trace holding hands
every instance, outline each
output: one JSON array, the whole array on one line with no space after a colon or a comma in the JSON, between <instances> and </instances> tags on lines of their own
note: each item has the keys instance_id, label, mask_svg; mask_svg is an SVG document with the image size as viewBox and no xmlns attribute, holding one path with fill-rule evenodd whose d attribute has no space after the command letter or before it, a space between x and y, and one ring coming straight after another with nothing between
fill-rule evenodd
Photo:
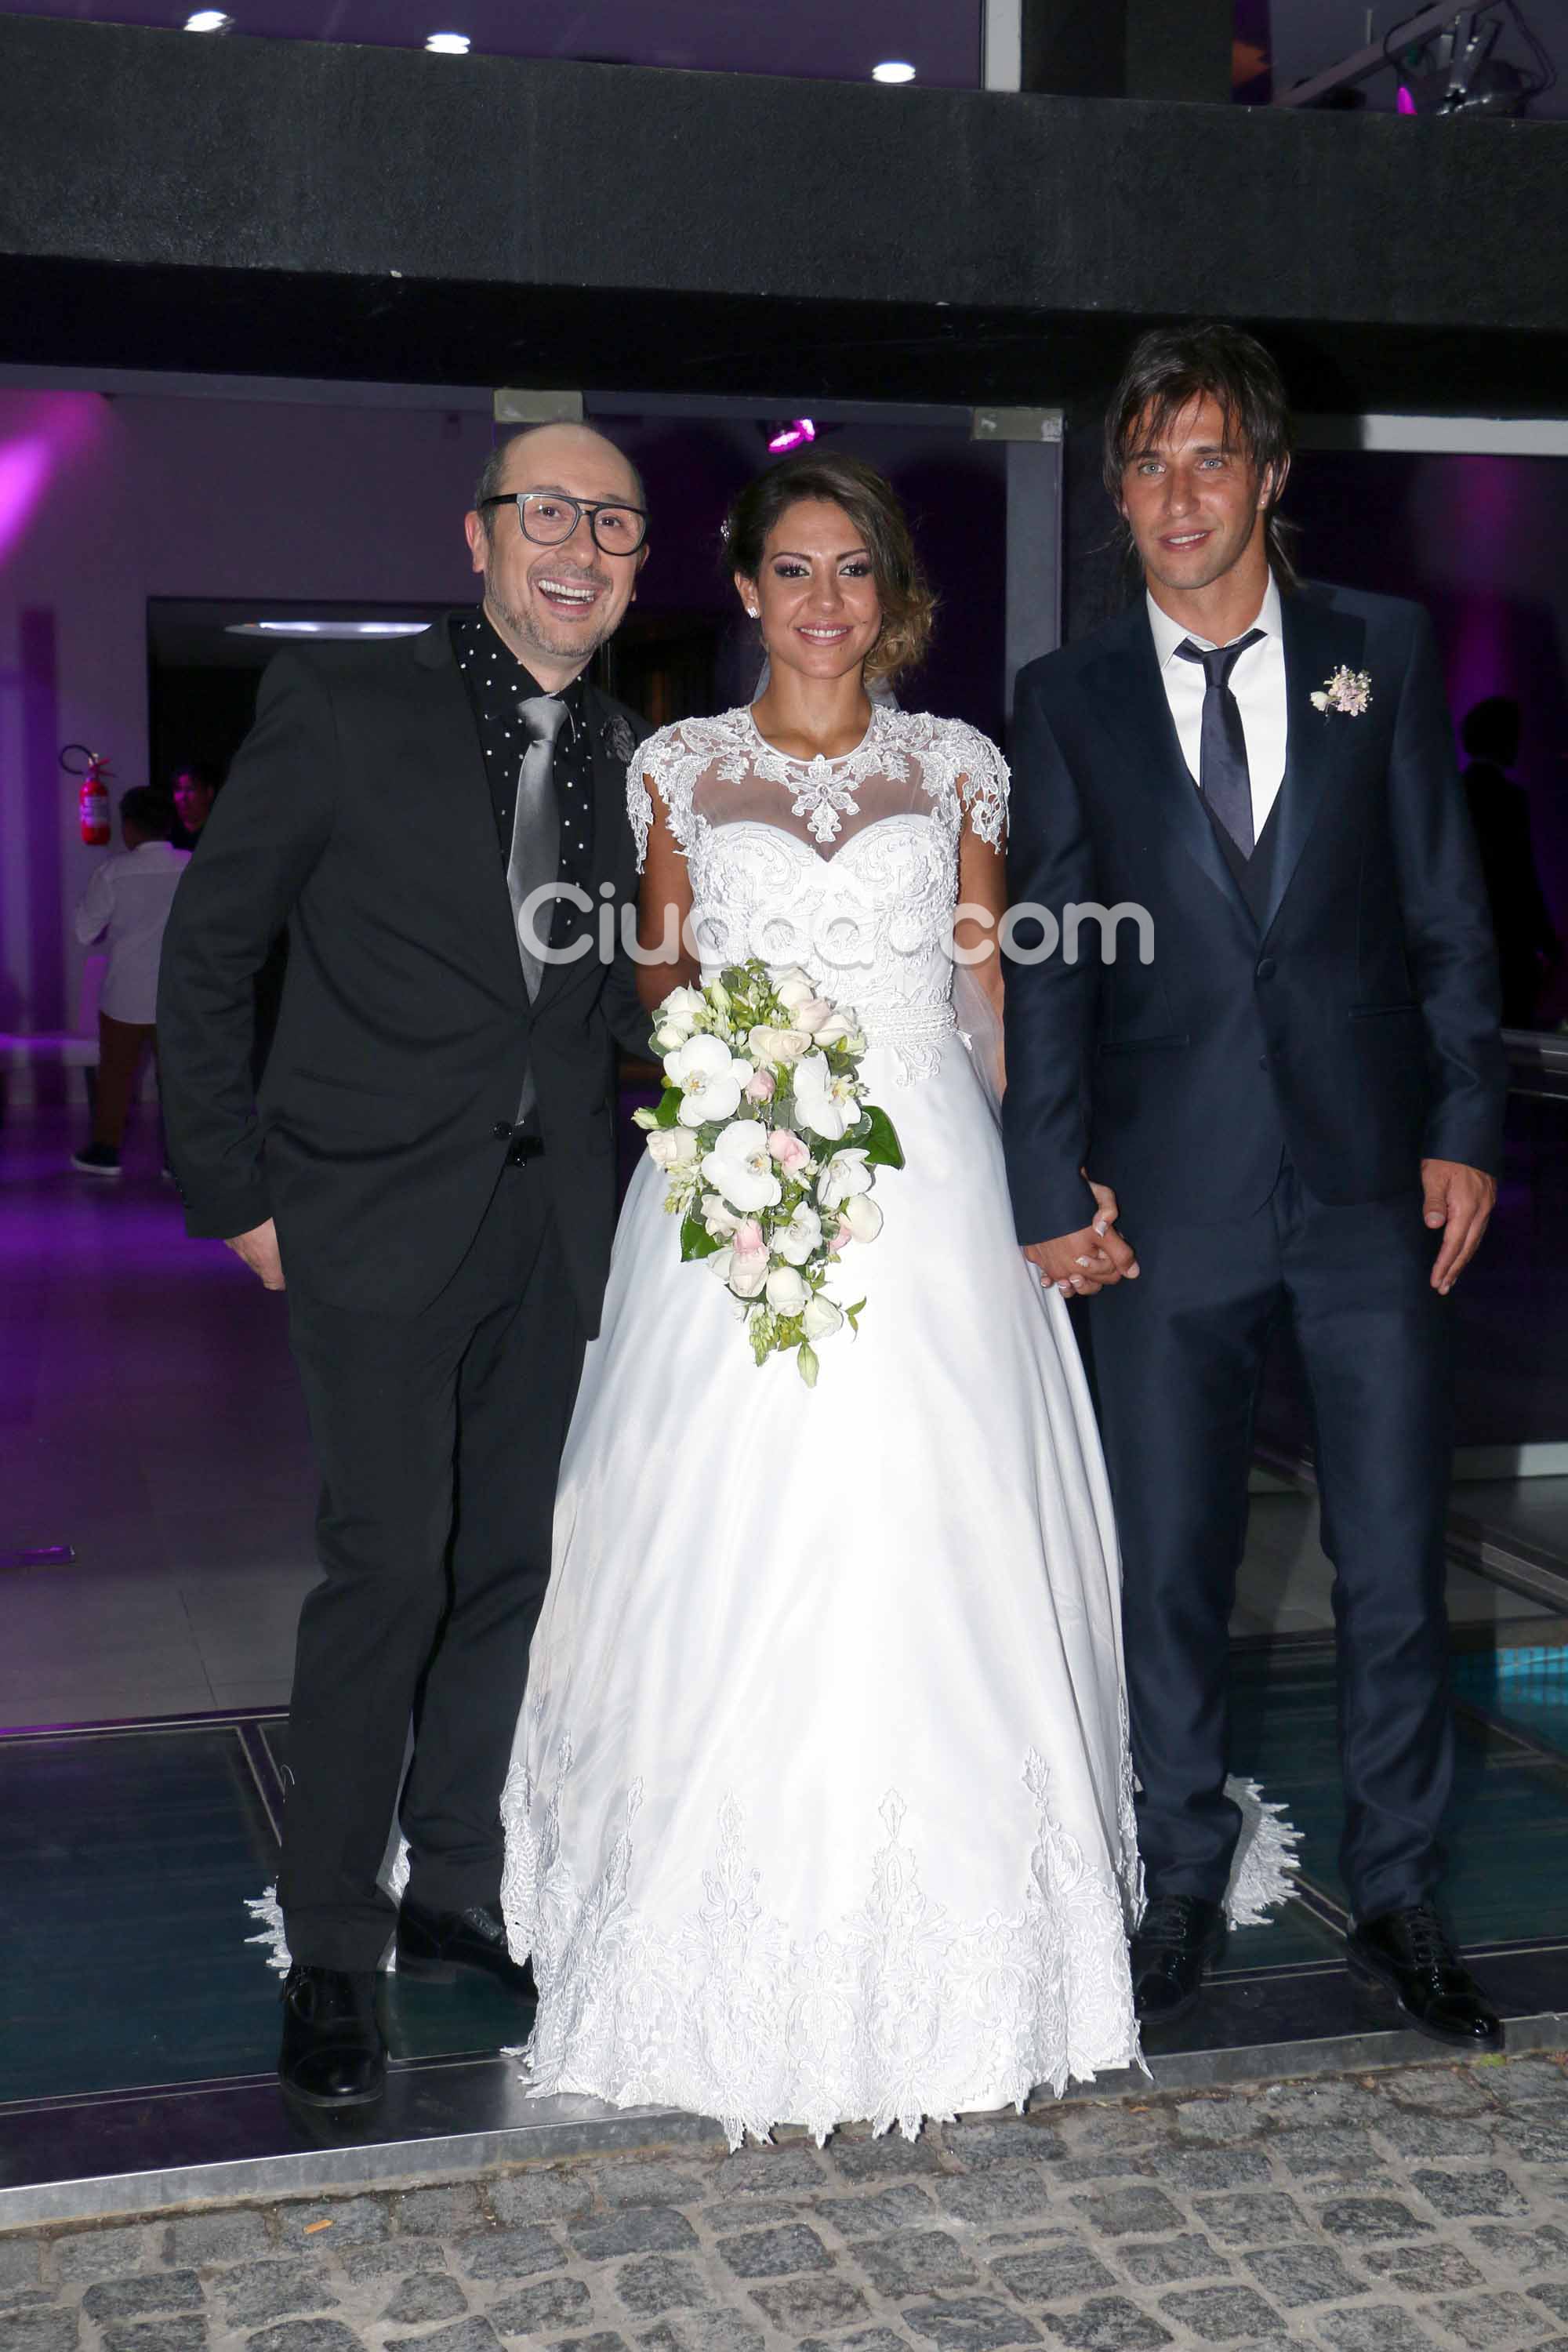
<instances>
[{"instance_id":1,"label":"holding hands","mask_svg":"<svg viewBox=\"0 0 1568 2352\"><path fill-rule=\"evenodd\" d=\"M1024 1255L1046 1286L1054 1286L1065 1296L1090 1296L1123 1279L1137 1279L1140 1270L1132 1247L1113 1229L1120 1214L1115 1194L1110 1189L1086 1178L1097 1203L1097 1213L1089 1226L1071 1234L1025 1246Z\"/></svg>"}]
</instances>

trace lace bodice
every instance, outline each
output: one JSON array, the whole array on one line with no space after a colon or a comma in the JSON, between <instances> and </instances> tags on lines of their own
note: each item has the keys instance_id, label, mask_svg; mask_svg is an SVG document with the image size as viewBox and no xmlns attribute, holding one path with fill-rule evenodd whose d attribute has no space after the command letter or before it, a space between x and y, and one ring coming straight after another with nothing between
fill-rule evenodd
<instances>
[{"instance_id":1,"label":"lace bodice","mask_svg":"<svg viewBox=\"0 0 1568 2352\"><path fill-rule=\"evenodd\" d=\"M957 898L959 842L966 823L979 839L999 847L1005 836L1008 769L999 751L966 723L875 706L865 739L840 760L790 760L765 742L746 708L664 729L644 743L628 774L628 810L642 867L653 818L650 783L690 871L695 941L705 976L750 956L809 971L824 993L855 1008L871 1045L892 1047L904 1079L935 1069L943 1035L952 1027L951 939Z\"/></svg>"}]
</instances>

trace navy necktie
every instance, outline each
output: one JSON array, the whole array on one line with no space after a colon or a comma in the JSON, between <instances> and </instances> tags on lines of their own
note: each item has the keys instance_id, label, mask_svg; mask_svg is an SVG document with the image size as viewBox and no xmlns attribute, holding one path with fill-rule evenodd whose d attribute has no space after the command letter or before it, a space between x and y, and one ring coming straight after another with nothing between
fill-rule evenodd
<instances>
[{"instance_id":1,"label":"navy necktie","mask_svg":"<svg viewBox=\"0 0 1568 2352\"><path fill-rule=\"evenodd\" d=\"M1251 789L1244 728L1239 709L1229 683L1230 673L1242 652L1267 634L1257 627L1228 646L1205 650L1188 638L1175 649L1179 656L1202 666L1205 678L1200 743L1199 788L1204 797L1244 856L1251 857L1255 845Z\"/></svg>"}]
</instances>

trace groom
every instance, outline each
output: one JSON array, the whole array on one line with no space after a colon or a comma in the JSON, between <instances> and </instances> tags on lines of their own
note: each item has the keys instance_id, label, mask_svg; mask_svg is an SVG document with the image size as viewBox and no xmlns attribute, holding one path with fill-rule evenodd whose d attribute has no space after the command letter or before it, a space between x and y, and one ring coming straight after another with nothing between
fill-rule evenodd
<instances>
[{"instance_id":1,"label":"groom","mask_svg":"<svg viewBox=\"0 0 1568 2352\"><path fill-rule=\"evenodd\" d=\"M279 1890L290 1956L279 2074L289 2093L320 2108L369 2104L384 2084L374 1976L395 1918L376 1878L395 1815L410 1846L410 1880L395 1921L399 1969L445 1979L463 1969L530 1990L509 1955L500 1910L500 1793L549 1566L555 1475L586 1340L596 1328L616 1208L613 1039L647 1050L629 965L598 955L601 909L636 898L625 769L646 728L581 676L625 615L645 553L644 493L629 460L595 431L558 425L516 435L491 454L465 526L483 602L405 643L324 647L279 656L267 674L254 726L177 898L165 939L158 1015L169 1144L193 1235L224 1238L269 1290L287 1287L290 1332L324 1485L317 1529L322 1576L302 1610L290 1713ZM255 978L285 925L291 940L287 982L259 1104L250 1089Z\"/></svg>"},{"instance_id":2,"label":"groom","mask_svg":"<svg viewBox=\"0 0 1568 2352\"><path fill-rule=\"evenodd\" d=\"M1027 667L1018 680L1010 892L1031 907L1136 905L1152 919L1152 952L1012 964L1006 975L1006 1146L1018 1234L1045 1281L1100 1297L1093 1361L1122 1550L1127 1671L1148 1906L1131 1950L1138 2013L1154 2027L1187 2010L1226 1934L1222 1906L1240 1820L1227 1794L1227 1625L1245 1537L1254 1403L1270 1328L1291 1319L1310 1388L1325 1547L1335 1566L1351 1970L1391 1993L1416 2028L1459 2048L1498 2048L1502 2033L1433 1911L1452 1759L1446 1680L1444 1522L1449 1463L1449 1294L1484 1233L1495 1194L1505 1087L1494 950L1429 622L1412 604L1295 581L1273 515L1289 467L1289 425L1278 371L1253 338L1217 325L1146 334L1134 349L1108 415L1106 478L1143 566L1146 594L1100 632ZM1084 1172L1115 1190L1138 1251L1097 1232Z\"/></svg>"}]
</instances>

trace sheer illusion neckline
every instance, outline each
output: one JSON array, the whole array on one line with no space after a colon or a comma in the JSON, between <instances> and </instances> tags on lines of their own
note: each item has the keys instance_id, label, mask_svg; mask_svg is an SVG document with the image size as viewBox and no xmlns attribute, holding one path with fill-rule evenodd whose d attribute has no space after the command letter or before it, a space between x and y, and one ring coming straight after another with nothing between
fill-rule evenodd
<instances>
[{"instance_id":1,"label":"sheer illusion neckline","mask_svg":"<svg viewBox=\"0 0 1568 2352\"><path fill-rule=\"evenodd\" d=\"M873 703L866 730L860 740L849 751L830 759L819 753L807 760L785 753L764 735L756 722L752 706L743 706L743 722L751 734L767 755L793 768L809 771L820 765L830 768L841 767L860 757L872 743L878 728L879 708Z\"/></svg>"}]
</instances>

